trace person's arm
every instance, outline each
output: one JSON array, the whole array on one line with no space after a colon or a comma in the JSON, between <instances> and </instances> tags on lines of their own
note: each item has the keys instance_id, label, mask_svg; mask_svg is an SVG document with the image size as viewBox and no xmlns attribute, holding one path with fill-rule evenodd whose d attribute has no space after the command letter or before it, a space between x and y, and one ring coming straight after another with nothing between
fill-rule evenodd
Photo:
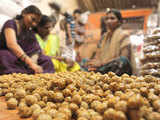
<instances>
[{"instance_id":1,"label":"person's arm","mask_svg":"<svg viewBox=\"0 0 160 120\"><path fill-rule=\"evenodd\" d=\"M125 36L127 37L123 37L125 38L119 42L121 43L120 46L120 56L124 56L129 60L130 60L131 54L131 45L130 41L129 36Z\"/></svg>"},{"instance_id":2,"label":"person's arm","mask_svg":"<svg viewBox=\"0 0 160 120\"><path fill-rule=\"evenodd\" d=\"M119 56L124 56L130 60L130 54L131 54L130 50L130 46L129 45L127 46L121 50L121 55Z\"/></svg>"},{"instance_id":3,"label":"person's arm","mask_svg":"<svg viewBox=\"0 0 160 120\"><path fill-rule=\"evenodd\" d=\"M67 44L72 44L72 37L70 25L69 23L65 24L67 25L67 31L66 31L68 35L68 39Z\"/></svg>"},{"instance_id":4,"label":"person's arm","mask_svg":"<svg viewBox=\"0 0 160 120\"><path fill-rule=\"evenodd\" d=\"M85 35L86 30L85 32L85 26L83 25L78 25L80 26L75 28L75 29L77 33L77 34L81 35ZM77 24L78 24L78 23L77 22Z\"/></svg>"},{"instance_id":5,"label":"person's arm","mask_svg":"<svg viewBox=\"0 0 160 120\"><path fill-rule=\"evenodd\" d=\"M43 71L41 67L34 63L30 57L26 55L22 48L18 45L16 37L16 33L15 33L14 29L10 28L6 28L4 32L5 32L6 42L7 46L15 55L16 56L26 63L28 65L30 65L28 66L36 72L34 73L41 73Z\"/></svg>"},{"instance_id":6,"label":"person's arm","mask_svg":"<svg viewBox=\"0 0 160 120\"><path fill-rule=\"evenodd\" d=\"M65 58L60 56L51 56L51 58L61 61L65 62Z\"/></svg>"},{"instance_id":7,"label":"person's arm","mask_svg":"<svg viewBox=\"0 0 160 120\"><path fill-rule=\"evenodd\" d=\"M101 61L99 59L101 51L101 50L102 49L97 47L96 51L93 52L91 56L89 61L85 63L84 67L85 66L90 67L97 67L101 65Z\"/></svg>"}]
</instances>

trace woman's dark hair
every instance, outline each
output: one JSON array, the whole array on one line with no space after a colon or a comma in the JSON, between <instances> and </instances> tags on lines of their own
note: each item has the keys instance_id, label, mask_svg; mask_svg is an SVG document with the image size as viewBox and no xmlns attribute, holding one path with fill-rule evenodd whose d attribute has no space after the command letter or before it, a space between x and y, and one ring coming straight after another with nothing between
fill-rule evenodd
<instances>
[{"instance_id":1,"label":"woman's dark hair","mask_svg":"<svg viewBox=\"0 0 160 120\"><path fill-rule=\"evenodd\" d=\"M51 2L53 3L49 3L49 6L57 12L60 13L61 8L60 5L55 2Z\"/></svg>"},{"instance_id":2,"label":"woman's dark hair","mask_svg":"<svg viewBox=\"0 0 160 120\"><path fill-rule=\"evenodd\" d=\"M113 13L118 19L122 24L123 20L123 19L120 11L116 9L112 9L108 8L106 10L106 14L111 13Z\"/></svg>"},{"instance_id":3,"label":"woman's dark hair","mask_svg":"<svg viewBox=\"0 0 160 120\"><path fill-rule=\"evenodd\" d=\"M74 10L73 14L79 13L77 14L82 14L82 11L79 9L75 9L77 10Z\"/></svg>"},{"instance_id":4,"label":"woman's dark hair","mask_svg":"<svg viewBox=\"0 0 160 120\"><path fill-rule=\"evenodd\" d=\"M46 15L42 15L41 19L38 25L38 26L33 29L34 32L38 33L38 31L37 27L41 27L45 26L48 22L55 22L56 23L57 22L55 17L53 16L50 17Z\"/></svg>"},{"instance_id":5,"label":"woman's dark hair","mask_svg":"<svg viewBox=\"0 0 160 120\"><path fill-rule=\"evenodd\" d=\"M31 5L27 7L22 10L21 15L17 15L16 18L17 19L22 19L23 18L23 14L31 14L29 13L34 14L35 14L39 16L41 16L42 15L40 9L33 5Z\"/></svg>"},{"instance_id":6,"label":"woman's dark hair","mask_svg":"<svg viewBox=\"0 0 160 120\"><path fill-rule=\"evenodd\" d=\"M56 25L57 21L57 20L55 16L53 15L50 16L50 17L52 21L52 23L55 23Z\"/></svg>"},{"instance_id":7,"label":"woman's dark hair","mask_svg":"<svg viewBox=\"0 0 160 120\"><path fill-rule=\"evenodd\" d=\"M100 21L101 31L101 35L102 35L107 32L107 30L104 20L106 18L102 17L101 17Z\"/></svg>"},{"instance_id":8,"label":"woman's dark hair","mask_svg":"<svg viewBox=\"0 0 160 120\"><path fill-rule=\"evenodd\" d=\"M53 16L50 17L46 15L42 15L41 20L38 25L39 27L43 27L43 26L47 24L45 23L51 22L55 22L56 24L56 18Z\"/></svg>"}]
</instances>

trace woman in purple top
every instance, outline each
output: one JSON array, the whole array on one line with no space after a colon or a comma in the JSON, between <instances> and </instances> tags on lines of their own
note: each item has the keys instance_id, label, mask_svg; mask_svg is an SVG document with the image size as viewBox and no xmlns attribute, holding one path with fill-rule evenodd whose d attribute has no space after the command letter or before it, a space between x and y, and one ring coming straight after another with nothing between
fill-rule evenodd
<instances>
[{"instance_id":1,"label":"woman in purple top","mask_svg":"<svg viewBox=\"0 0 160 120\"><path fill-rule=\"evenodd\" d=\"M2 33L0 35L0 75L4 74L17 73L24 73L28 74L41 73L53 73L54 71L54 67L49 57L43 55L41 51L40 47L37 41L36 40L34 33L32 30L33 27L36 27L39 22L41 18L41 14L40 10L36 7L32 5L23 10L20 16L17 16L16 19L10 20L5 23L2 29Z\"/></svg>"}]
</instances>

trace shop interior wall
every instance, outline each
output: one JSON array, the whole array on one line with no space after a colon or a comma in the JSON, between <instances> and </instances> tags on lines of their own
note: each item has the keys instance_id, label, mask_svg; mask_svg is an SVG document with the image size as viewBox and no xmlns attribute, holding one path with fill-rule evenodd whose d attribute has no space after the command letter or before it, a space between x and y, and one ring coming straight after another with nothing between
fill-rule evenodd
<instances>
[{"instance_id":1,"label":"shop interior wall","mask_svg":"<svg viewBox=\"0 0 160 120\"><path fill-rule=\"evenodd\" d=\"M81 8L83 8L85 10L89 10L93 12L103 11L107 8L125 9L133 9L137 8L135 9L142 8L150 8L158 3L158 0L78 0L78 2Z\"/></svg>"}]
</instances>

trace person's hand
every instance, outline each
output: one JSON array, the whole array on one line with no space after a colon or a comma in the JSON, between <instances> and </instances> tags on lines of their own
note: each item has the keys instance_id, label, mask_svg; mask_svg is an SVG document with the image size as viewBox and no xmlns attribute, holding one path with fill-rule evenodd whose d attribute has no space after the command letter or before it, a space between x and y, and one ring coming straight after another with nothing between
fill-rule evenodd
<instances>
[{"instance_id":1,"label":"person's hand","mask_svg":"<svg viewBox=\"0 0 160 120\"><path fill-rule=\"evenodd\" d=\"M42 73L43 71L42 67L34 63L33 62L30 66L31 69L34 70L35 73Z\"/></svg>"},{"instance_id":2,"label":"person's hand","mask_svg":"<svg viewBox=\"0 0 160 120\"><path fill-rule=\"evenodd\" d=\"M85 66L92 67L90 68L98 67L102 65L101 62L101 61L94 59L93 59L85 64L87 65Z\"/></svg>"},{"instance_id":3,"label":"person's hand","mask_svg":"<svg viewBox=\"0 0 160 120\"><path fill-rule=\"evenodd\" d=\"M60 61L65 61L65 59L64 58L59 56L59 58L57 55L56 59Z\"/></svg>"},{"instance_id":4,"label":"person's hand","mask_svg":"<svg viewBox=\"0 0 160 120\"><path fill-rule=\"evenodd\" d=\"M51 57L59 61L64 61L64 58L59 56L55 56Z\"/></svg>"},{"instance_id":5,"label":"person's hand","mask_svg":"<svg viewBox=\"0 0 160 120\"><path fill-rule=\"evenodd\" d=\"M70 39L66 40L66 44L68 45L72 44L72 38L68 38Z\"/></svg>"},{"instance_id":6,"label":"person's hand","mask_svg":"<svg viewBox=\"0 0 160 120\"><path fill-rule=\"evenodd\" d=\"M97 69L94 67L90 67L89 66L88 71L95 71Z\"/></svg>"},{"instance_id":7,"label":"person's hand","mask_svg":"<svg viewBox=\"0 0 160 120\"><path fill-rule=\"evenodd\" d=\"M99 67L103 65L100 61L98 61L94 63L95 68L96 67Z\"/></svg>"},{"instance_id":8,"label":"person's hand","mask_svg":"<svg viewBox=\"0 0 160 120\"><path fill-rule=\"evenodd\" d=\"M65 63L67 64L68 68L70 68L74 66L74 61L70 59L65 59Z\"/></svg>"}]
</instances>

